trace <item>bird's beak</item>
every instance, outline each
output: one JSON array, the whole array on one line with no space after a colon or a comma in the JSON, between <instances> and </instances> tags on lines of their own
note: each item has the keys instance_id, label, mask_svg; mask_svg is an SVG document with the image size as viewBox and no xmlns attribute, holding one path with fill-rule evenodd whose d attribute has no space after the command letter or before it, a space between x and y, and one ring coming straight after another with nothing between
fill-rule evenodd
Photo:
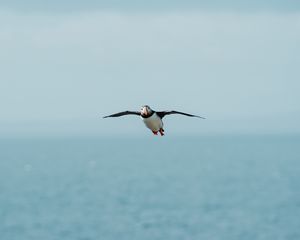
<instances>
[{"instance_id":1,"label":"bird's beak","mask_svg":"<svg viewBox=\"0 0 300 240\"><path fill-rule=\"evenodd\" d=\"M149 114L148 113L147 108L143 108L141 112L143 116L144 114L145 116Z\"/></svg>"}]
</instances>

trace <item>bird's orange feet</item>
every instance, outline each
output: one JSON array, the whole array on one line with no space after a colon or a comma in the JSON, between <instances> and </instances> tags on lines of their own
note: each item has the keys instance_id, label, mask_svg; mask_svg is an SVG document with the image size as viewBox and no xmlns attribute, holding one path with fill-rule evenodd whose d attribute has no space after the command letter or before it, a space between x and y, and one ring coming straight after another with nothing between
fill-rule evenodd
<instances>
[{"instance_id":1,"label":"bird's orange feet","mask_svg":"<svg viewBox=\"0 0 300 240\"><path fill-rule=\"evenodd\" d=\"M158 135L158 132L156 131L152 131L154 135Z\"/></svg>"}]
</instances>

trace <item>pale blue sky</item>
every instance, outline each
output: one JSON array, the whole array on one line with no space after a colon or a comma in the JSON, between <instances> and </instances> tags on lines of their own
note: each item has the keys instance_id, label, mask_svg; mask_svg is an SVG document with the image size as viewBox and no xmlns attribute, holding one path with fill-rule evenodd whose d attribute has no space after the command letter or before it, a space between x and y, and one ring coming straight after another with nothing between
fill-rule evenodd
<instances>
[{"instance_id":1,"label":"pale blue sky","mask_svg":"<svg viewBox=\"0 0 300 240\"><path fill-rule=\"evenodd\" d=\"M214 1L174 1L166 1L161 4L157 1L143 5L130 1L125 5L123 1L85 1L84 3L64 1L48 1L43 4L34 1L10 1L0 3L0 77L0 136L73 135L136 135L147 136L149 133L138 118L128 116L121 119L102 119L101 116L121 110L138 110L142 104L148 104L158 110L175 109L205 116L207 120L190 119L179 116L171 116L165 119L168 134L176 135L180 134L251 133L300 133L300 127L300 44L300 1L269 1L266 5L256 1L231 1L225 6L224 1Z\"/></svg>"},{"instance_id":2,"label":"pale blue sky","mask_svg":"<svg viewBox=\"0 0 300 240\"><path fill-rule=\"evenodd\" d=\"M29 0L25 1L19 0L5 0L0 2L3 8L11 8L15 10L28 11L32 12L37 11L43 11L58 12L92 10L99 9L101 10L106 9L137 11L165 11L177 9L181 10L184 9L190 10L190 9L213 10L213 11L217 10L226 11L226 10L261 11L298 11L300 7L300 2L297 0L267 0L269 1L254 0L250 1L246 0L229 0L225 1L221 0L184 0L186 1L178 0L158 0L146 1L126 0L128 1L120 0L88 0L84 1L78 0L51 0L53 1Z\"/></svg>"}]
</instances>

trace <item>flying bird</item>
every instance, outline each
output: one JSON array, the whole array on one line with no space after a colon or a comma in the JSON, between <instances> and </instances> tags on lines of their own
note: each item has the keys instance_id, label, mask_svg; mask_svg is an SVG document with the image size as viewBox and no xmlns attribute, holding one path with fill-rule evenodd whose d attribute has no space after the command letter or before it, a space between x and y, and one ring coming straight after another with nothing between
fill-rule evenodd
<instances>
[{"instance_id":1,"label":"flying bird","mask_svg":"<svg viewBox=\"0 0 300 240\"><path fill-rule=\"evenodd\" d=\"M126 115L136 115L141 117L143 121L147 128L148 128L152 131L154 135L158 135L158 131L162 137L164 134L163 123L162 119L167 115L175 114L179 114L184 115L190 117L195 117L205 119L204 117L199 116L186 113L177 111L155 111L151 109L148 105L143 105L145 106L142 106L140 111L125 111L105 116L102 118L115 117L120 117Z\"/></svg>"}]
</instances>

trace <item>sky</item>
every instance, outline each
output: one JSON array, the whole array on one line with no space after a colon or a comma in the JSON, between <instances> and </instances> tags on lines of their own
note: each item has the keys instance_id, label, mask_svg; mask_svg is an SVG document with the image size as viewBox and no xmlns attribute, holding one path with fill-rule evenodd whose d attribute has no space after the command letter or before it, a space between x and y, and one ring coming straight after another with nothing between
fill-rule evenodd
<instances>
[{"instance_id":1,"label":"sky","mask_svg":"<svg viewBox=\"0 0 300 240\"><path fill-rule=\"evenodd\" d=\"M300 134L300 1L219 1L149 1L145 2L127 1L43 1L32 0L14 1L1 1L0 6L0 137L33 136L146 136L150 134L138 117L130 116L120 119L102 119L102 116L124 110L139 110L141 105L147 104L156 110L177 110L205 116L206 120L193 119L180 116L169 116L165 118L165 128L168 135L247 134Z\"/></svg>"}]
</instances>

